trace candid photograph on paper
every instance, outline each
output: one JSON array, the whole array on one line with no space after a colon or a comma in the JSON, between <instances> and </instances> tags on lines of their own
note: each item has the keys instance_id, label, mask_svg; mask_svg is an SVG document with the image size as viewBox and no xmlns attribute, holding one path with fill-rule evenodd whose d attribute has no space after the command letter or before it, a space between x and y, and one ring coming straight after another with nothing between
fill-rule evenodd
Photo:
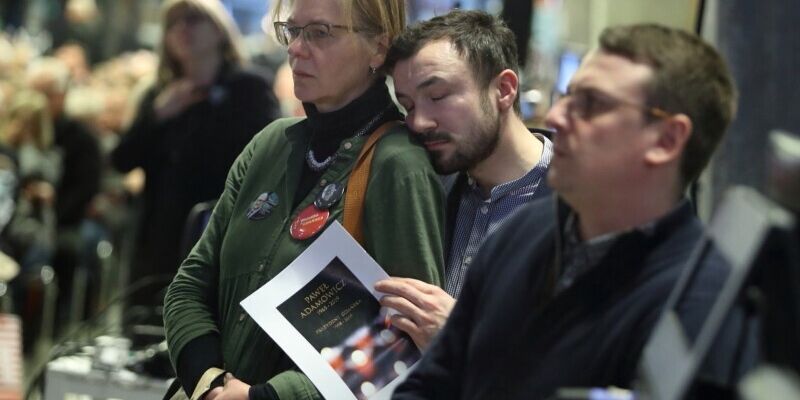
<instances>
[{"instance_id":1,"label":"candid photograph on paper","mask_svg":"<svg viewBox=\"0 0 800 400\"><path fill-rule=\"evenodd\" d=\"M420 352L409 337L391 324L386 309L381 307L377 299L382 295L374 290L374 283L389 276L347 232L339 223L334 221L307 249L274 278L242 301L242 306L311 380L325 398L371 400L387 398L396 385L420 357Z\"/></svg>"}]
</instances>

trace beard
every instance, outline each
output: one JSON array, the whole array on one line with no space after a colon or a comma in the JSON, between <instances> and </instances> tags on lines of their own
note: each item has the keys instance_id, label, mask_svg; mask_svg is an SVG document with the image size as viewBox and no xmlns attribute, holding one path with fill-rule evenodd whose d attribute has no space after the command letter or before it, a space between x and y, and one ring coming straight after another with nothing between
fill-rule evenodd
<instances>
[{"instance_id":1,"label":"beard","mask_svg":"<svg viewBox=\"0 0 800 400\"><path fill-rule=\"evenodd\" d=\"M475 127L460 138L454 138L452 134L447 132L434 132L426 135L425 141L446 140L455 144L455 149L449 156L445 153L440 151L431 151L431 160L435 170L438 174L443 175L469 170L490 156L495 150L499 141L500 118L499 112L491 107L488 101L488 96L483 95L481 99L481 118Z\"/></svg>"}]
</instances>

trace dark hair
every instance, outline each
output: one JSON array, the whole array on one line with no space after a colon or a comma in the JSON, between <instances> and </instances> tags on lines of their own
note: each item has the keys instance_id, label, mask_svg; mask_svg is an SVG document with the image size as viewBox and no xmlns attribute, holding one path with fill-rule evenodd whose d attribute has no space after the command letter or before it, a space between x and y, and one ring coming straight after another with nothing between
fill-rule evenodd
<instances>
[{"instance_id":1,"label":"dark hair","mask_svg":"<svg viewBox=\"0 0 800 400\"><path fill-rule=\"evenodd\" d=\"M724 60L714 48L696 35L680 30L653 24L639 24L626 26L611 27L604 30L599 39L601 51L621 56L650 66L655 74L645 89L648 106L657 107L669 112L685 114L692 120L693 130L684 150L680 168L683 187L696 180L710 159L714 150L722 138L735 113L736 93L733 81Z\"/></svg>"},{"instance_id":2,"label":"dark hair","mask_svg":"<svg viewBox=\"0 0 800 400\"><path fill-rule=\"evenodd\" d=\"M481 88L486 88L501 71L509 68L518 74L519 70L516 42L514 34L502 20L482 11L453 10L447 14L414 24L399 35L394 41L388 53L383 67L385 72L390 73L398 63L415 55L422 47L430 42L443 39L448 39L470 66L474 77ZM514 110L519 112L518 94L514 104Z\"/></svg>"}]
</instances>

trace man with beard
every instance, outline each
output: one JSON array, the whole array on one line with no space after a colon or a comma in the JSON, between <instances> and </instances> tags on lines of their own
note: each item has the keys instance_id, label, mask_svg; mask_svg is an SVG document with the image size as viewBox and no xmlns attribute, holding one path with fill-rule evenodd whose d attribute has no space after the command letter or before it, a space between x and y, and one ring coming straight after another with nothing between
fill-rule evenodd
<instances>
[{"instance_id":1,"label":"man with beard","mask_svg":"<svg viewBox=\"0 0 800 400\"><path fill-rule=\"evenodd\" d=\"M456 11L412 26L396 39L388 54L385 66L394 78L396 97L407 112L406 123L425 145L439 174L455 174L455 181L448 193L445 241L445 289L411 279L392 278L378 283L376 289L387 294L382 300L383 305L399 311L393 318L393 324L408 333L420 348L424 349L444 324L462 287L468 269L485 237L493 232L518 207L550 193L545 181L546 171L552 155L552 144L547 138L530 132L521 119L518 95L519 86L517 52L514 35L501 20L481 11Z\"/></svg>"},{"instance_id":2,"label":"man with beard","mask_svg":"<svg viewBox=\"0 0 800 400\"><path fill-rule=\"evenodd\" d=\"M643 24L606 28L600 36L598 49L588 54L572 78L567 93L550 108L545 122L555 130L554 156L546 179L557 195L526 205L485 241L449 319L407 380L394 393L394 399L546 399L562 387L631 387L636 377L638 362L676 283L685 277L687 262L697 263L689 283L672 310L683 328L681 338L688 344L694 343L731 269L713 241L697 253L697 245L706 234L684 193L705 167L735 114L736 95L733 80L721 55L695 34L659 25ZM728 389L755 360L754 321L745 320L743 301L738 303L723 325L698 374L698 380ZM720 398L721 393L693 393L687 398Z\"/></svg>"}]
</instances>

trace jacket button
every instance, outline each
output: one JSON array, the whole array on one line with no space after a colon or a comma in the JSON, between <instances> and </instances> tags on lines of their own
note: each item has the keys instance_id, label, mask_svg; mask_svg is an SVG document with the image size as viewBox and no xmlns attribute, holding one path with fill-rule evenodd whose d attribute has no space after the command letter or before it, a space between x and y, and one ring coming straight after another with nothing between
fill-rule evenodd
<instances>
[{"instance_id":1,"label":"jacket button","mask_svg":"<svg viewBox=\"0 0 800 400\"><path fill-rule=\"evenodd\" d=\"M258 271L260 272L264 270L265 264L263 262L258 265Z\"/></svg>"},{"instance_id":2,"label":"jacket button","mask_svg":"<svg viewBox=\"0 0 800 400\"><path fill-rule=\"evenodd\" d=\"M239 316L238 320L241 322L244 321L245 317L246 317L244 313L241 313Z\"/></svg>"},{"instance_id":3,"label":"jacket button","mask_svg":"<svg viewBox=\"0 0 800 400\"><path fill-rule=\"evenodd\" d=\"M350 150L352 147L352 143L350 142L345 142L344 145L344 149L346 150Z\"/></svg>"},{"instance_id":4,"label":"jacket button","mask_svg":"<svg viewBox=\"0 0 800 400\"><path fill-rule=\"evenodd\" d=\"M327 181L326 179L322 179L321 181L320 179L319 186L322 187L326 186L328 182Z\"/></svg>"}]
</instances>

